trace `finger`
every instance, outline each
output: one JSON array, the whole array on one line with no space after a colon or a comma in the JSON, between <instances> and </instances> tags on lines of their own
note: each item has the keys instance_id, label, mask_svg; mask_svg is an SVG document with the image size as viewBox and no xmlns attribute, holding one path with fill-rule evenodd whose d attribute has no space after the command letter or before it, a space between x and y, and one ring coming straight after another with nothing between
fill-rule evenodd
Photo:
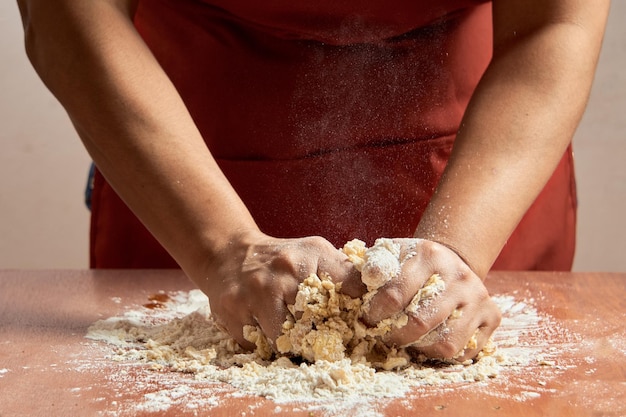
<instances>
[{"instance_id":1,"label":"finger","mask_svg":"<svg viewBox=\"0 0 626 417\"><path fill-rule=\"evenodd\" d=\"M252 292L249 299L254 303L249 306L250 311L254 314L255 320L263 331L270 343L274 346L277 338L282 334L282 326L288 318L293 318L288 306L295 304L296 296L298 289L298 283L305 279L310 273L315 271L315 264L306 262L300 269L299 276L294 277L290 271L285 271L273 274L271 280L265 281L263 285L272 285L271 292L265 291L261 292L261 289L251 288ZM269 294L265 298L254 294Z\"/></svg>"},{"instance_id":2,"label":"finger","mask_svg":"<svg viewBox=\"0 0 626 417\"><path fill-rule=\"evenodd\" d=\"M366 287L361 281L360 273L355 267L346 254L336 248L328 241L321 237L314 236L307 238L308 249L309 253L306 259L315 260L315 264L310 272L315 273L319 276L326 274L336 283L341 283L340 292L354 298L362 296L366 291ZM302 279L306 278L305 275Z\"/></svg>"},{"instance_id":3,"label":"finger","mask_svg":"<svg viewBox=\"0 0 626 417\"><path fill-rule=\"evenodd\" d=\"M266 310L263 314L259 314L256 318L258 325L273 351L276 351L276 341L283 332L283 324L292 316L283 298L275 298L272 304L269 305L265 304Z\"/></svg>"},{"instance_id":4,"label":"finger","mask_svg":"<svg viewBox=\"0 0 626 417\"><path fill-rule=\"evenodd\" d=\"M466 342L462 350L459 351L456 355L456 359L462 362L476 357L485 347L490 341L491 336L500 323L501 319L501 314L494 302L493 304L476 331Z\"/></svg>"},{"instance_id":5,"label":"finger","mask_svg":"<svg viewBox=\"0 0 626 417\"><path fill-rule=\"evenodd\" d=\"M416 343L438 328L438 331L449 331L441 325L451 320L450 319L458 310L458 302L455 298L448 296L447 292L444 290L440 293L427 298L423 298L419 303L411 303L407 309L404 313L408 315L408 320L405 326L394 329L388 334L386 339L388 342L397 346L404 346Z\"/></svg>"},{"instance_id":6,"label":"finger","mask_svg":"<svg viewBox=\"0 0 626 417\"><path fill-rule=\"evenodd\" d=\"M463 362L475 359L486 347L489 342L491 344L490 337L494 330L484 326L478 328L472 336L466 343L463 348L453 357L456 361Z\"/></svg>"},{"instance_id":7,"label":"finger","mask_svg":"<svg viewBox=\"0 0 626 417\"><path fill-rule=\"evenodd\" d=\"M256 345L245 338L243 329L248 325L255 326L256 324L255 320L251 317L249 317L243 320L236 320L231 317L230 319L222 319L221 315L214 314L215 323L219 329L229 334L244 350L251 351L255 349Z\"/></svg>"},{"instance_id":8,"label":"finger","mask_svg":"<svg viewBox=\"0 0 626 417\"><path fill-rule=\"evenodd\" d=\"M367 289L361 280L361 273L355 268L353 263L344 255L338 252L331 260L325 260L318 268L318 275L322 272L327 271L328 274L335 283L341 285L339 292L348 295L353 298L357 298L360 297L367 292Z\"/></svg>"},{"instance_id":9,"label":"finger","mask_svg":"<svg viewBox=\"0 0 626 417\"><path fill-rule=\"evenodd\" d=\"M227 331L240 346L246 350L253 351L264 345L263 338L274 341L280 332L288 311L284 301L282 295L265 297L261 296L256 297L249 295L243 299L236 287L221 294L221 303L218 303L219 310L214 312L215 321L219 326ZM256 287L256 294L267 294L267 293ZM251 331L259 328L263 333L255 334ZM251 293L255 293L255 287L251 286ZM242 300L249 300L243 304Z\"/></svg>"},{"instance_id":10,"label":"finger","mask_svg":"<svg viewBox=\"0 0 626 417\"><path fill-rule=\"evenodd\" d=\"M411 302L420 289L422 289L430 277L434 275L435 271L426 264L420 260L419 255L417 255L405 261L399 275L380 288L371 299L364 318L365 322L370 325L374 325L384 319L395 316L403 311Z\"/></svg>"},{"instance_id":11,"label":"finger","mask_svg":"<svg viewBox=\"0 0 626 417\"><path fill-rule=\"evenodd\" d=\"M475 315L460 308L456 310L455 314L419 341L412 344L412 348L430 358L447 359L454 359L461 362L476 357L487 343L491 335L500 323L500 313L490 299L483 307L482 314Z\"/></svg>"},{"instance_id":12,"label":"finger","mask_svg":"<svg viewBox=\"0 0 626 417\"><path fill-rule=\"evenodd\" d=\"M255 324L255 320L250 312L247 308L241 306L241 287L237 285L226 285L222 292L210 299L210 305L211 313L217 326L228 333L241 347L247 350L254 350L254 345L249 342L244 338L243 331L243 326Z\"/></svg>"}]
</instances>

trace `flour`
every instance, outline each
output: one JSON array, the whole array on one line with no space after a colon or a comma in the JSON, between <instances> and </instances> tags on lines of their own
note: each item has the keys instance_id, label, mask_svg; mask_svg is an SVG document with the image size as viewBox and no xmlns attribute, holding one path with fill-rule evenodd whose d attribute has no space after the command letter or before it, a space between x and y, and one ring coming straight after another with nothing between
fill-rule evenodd
<instances>
[{"instance_id":1,"label":"flour","mask_svg":"<svg viewBox=\"0 0 626 417\"><path fill-rule=\"evenodd\" d=\"M283 357L271 361L262 359L255 353L244 352L229 336L218 328L210 317L207 297L198 290L168 293L169 300L157 309L142 307L126 311L123 315L96 322L89 329L87 338L107 343L108 359L131 367L146 363L155 371L139 370L145 381L139 386L136 379L127 379L123 373L112 376L123 390L131 383L137 388L150 385L150 381L158 378L160 388L145 395L143 402L127 405L138 411L164 410L177 405L205 409L218 406L219 398L248 395L268 398L278 404L291 404L310 411L318 411L329 416L359 415L380 416L375 407L383 407L386 401L416 393L422 396L434 395L441 390L467 383L498 384L505 388L509 377L527 376L526 366L545 368L540 380L532 379L514 399L525 401L546 391L545 382L554 376L559 366L540 365L559 356L559 351L550 349L550 341L541 335L531 341L524 341L528 336L544 330L549 318L540 316L528 301L520 301L510 295L500 295L492 297L503 313L502 325L493 333L497 349L491 356L484 356L471 365L436 363L412 363L400 370L390 371L378 370L364 363L352 364L348 358L335 362L321 360L315 363L299 363ZM197 382L221 383L210 388L194 388L183 375L191 374ZM499 392L491 388L488 393L495 396ZM162 389L164 383L170 384L168 388Z\"/></svg>"},{"instance_id":2,"label":"flour","mask_svg":"<svg viewBox=\"0 0 626 417\"><path fill-rule=\"evenodd\" d=\"M160 387L168 374L170 387L145 394L144 401L133 406L136 411L161 411L180 406L208 409L218 406L219 398L245 396L271 399L274 403L335 416L351 415L380 416L378 409L388 401L417 393L421 396L432 394L428 387L458 387L462 384L505 384L502 374L527 376L524 367L531 366L557 370L555 359L559 352L552 349L544 335L530 342L523 339L545 329L549 332L557 331L532 306L532 300L521 301L510 294L492 297L503 313L502 325L494 334L495 346L489 345L474 363L446 363L435 361L416 362L405 350L388 347L379 338L388 328L367 328L357 325L363 301L341 295L329 276L309 276L302 285L294 306L289 306L293 315L300 313L304 320L287 320L283 336L276 341L280 351L289 355L275 357L263 336L255 327L246 328L246 337L257 345L256 352L244 352L235 341L218 327L210 315L208 300L199 290L153 295L144 307L126 311L123 315L96 322L89 329L87 338L108 343L110 360L131 365L148 364L160 377ZM432 276L402 315L416 314L421 306L438 295L445 287L440 277ZM541 379L526 384L515 399L522 401L531 399L546 391L550 373L540 372ZM364 246L356 245L351 256L364 267L367 263ZM197 383L211 383L213 388L195 388L176 376L192 375ZM376 291L378 285L388 281L381 280L371 286L370 291Z\"/></svg>"},{"instance_id":3,"label":"flour","mask_svg":"<svg viewBox=\"0 0 626 417\"><path fill-rule=\"evenodd\" d=\"M363 258L361 273L362 273L362 282L367 285L368 289L373 290L378 289L398 275L401 269L400 258L400 245L390 239L382 238L377 240L371 248L366 249ZM358 241L352 241L345 245L348 247L353 243L359 245L363 242ZM361 262L356 263L361 265Z\"/></svg>"}]
</instances>

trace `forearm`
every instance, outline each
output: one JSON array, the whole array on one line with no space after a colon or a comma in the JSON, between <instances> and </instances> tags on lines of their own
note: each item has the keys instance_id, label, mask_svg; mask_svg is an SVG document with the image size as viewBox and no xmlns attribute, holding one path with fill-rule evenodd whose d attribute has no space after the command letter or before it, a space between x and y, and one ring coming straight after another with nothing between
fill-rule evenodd
<instances>
[{"instance_id":1,"label":"forearm","mask_svg":"<svg viewBox=\"0 0 626 417\"><path fill-rule=\"evenodd\" d=\"M496 44L494 56L467 109L451 158L435 194L416 231L417 236L437 241L451 248L461 256L479 276L484 277L511 233L550 177L571 140L585 107L592 81L602 37L597 27L602 26L606 13L599 12L593 30L566 22L556 22L529 28L499 27L497 19L502 12L494 1L494 18L496 22ZM508 23L514 23L516 18L509 16Z\"/></svg>"},{"instance_id":2,"label":"forearm","mask_svg":"<svg viewBox=\"0 0 626 417\"><path fill-rule=\"evenodd\" d=\"M248 212L216 164L178 94L132 25L132 4L128 2L33 1L20 3L24 15L28 54L42 79L65 107L99 169L127 204L184 268L193 269L197 263L210 261L202 258L221 252L236 233L256 227Z\"/></svg>"}]
</instances>

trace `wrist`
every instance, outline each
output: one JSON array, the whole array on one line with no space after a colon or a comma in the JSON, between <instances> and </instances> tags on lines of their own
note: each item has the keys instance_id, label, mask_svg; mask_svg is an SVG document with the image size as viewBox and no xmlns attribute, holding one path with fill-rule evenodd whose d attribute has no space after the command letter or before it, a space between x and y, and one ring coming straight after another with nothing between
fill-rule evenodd
<instances>
[{"instance_id":1,"label":"wrist","mask_svg":"<svg viewBox=\"0 0 626 417\"><path fill-rule=\"evenodd\" d=\"M269 238L254 225L242 225L219 234L207 232L201 243L195 252L194 256L189 258L183 268L191 279L205 292L215 284L219 284L224 280L218 277L236 276L252 245L263 239Z\"/></svg>"},{"instance_id":2,"label":"wrist","mask_svg":"<svg viewBox=\"0 0 626 417\"><path fill-rule=\"evenodd\" d=\"M459 240L448 234L422 228L419 226L415 233L415 237L433 242L445 247L456 255L462 262L468 266L470 270L476 274L483 282L491 266L492 261L481 259L476 254L476 249L478 249L478 253L481 253L480 249L476 248L468 248L464 245L458 244Z\"/></svg>"}]
</instances>

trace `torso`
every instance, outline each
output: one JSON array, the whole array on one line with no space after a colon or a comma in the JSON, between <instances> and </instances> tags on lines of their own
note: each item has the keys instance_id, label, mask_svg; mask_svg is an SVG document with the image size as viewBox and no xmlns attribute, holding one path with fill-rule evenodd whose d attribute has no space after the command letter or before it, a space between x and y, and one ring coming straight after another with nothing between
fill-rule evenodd
<instances>
[{"instance_id":1,"label":"torso","mask_svg":"<svg viewBox=\"0 0 626 417\"><path fill-rule=\"evenodd\" d=\"M322 235L338 246L355 237L370 243L376 238L411 236L445 166L465 108L491 57L491 4L472 0L398 1L394 2L329 0L302 3L290 0L251 1L141 0L135 24L181 94L216 159L264 232L281 237Z\"/></svg>"}]
</instances>

